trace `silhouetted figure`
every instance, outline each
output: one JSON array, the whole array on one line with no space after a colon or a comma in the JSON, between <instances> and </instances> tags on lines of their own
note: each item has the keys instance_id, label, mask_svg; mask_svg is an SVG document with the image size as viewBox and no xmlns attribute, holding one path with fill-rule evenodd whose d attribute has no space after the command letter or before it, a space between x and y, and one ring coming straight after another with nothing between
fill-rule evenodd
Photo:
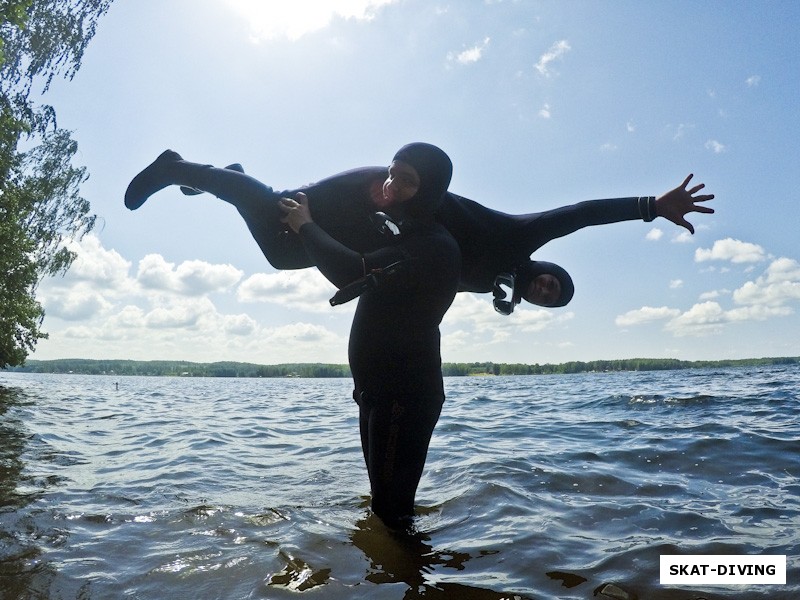
<instances>
[{"instance_id":1,"label":"silhouetted figure","mask_svg":"<svg viewBox=\"0 0 800 600\"><path fill-rule=\"evenodd\" d=\"M317 223L310 209L311 190L295 193L293 198L278 196L255 180L235 171L188 163L174 152L166 152L132 181L126 194L126 206L137 209L153 192L173 183L211 192L235 204L269 259L284 267L298 267L297 257L314 266L339 289L354 287L359 299L351 330L348 354L354 381L354 398L359 405L361 441L371 486L373 512L392 527L408 527L414 512L414 498L423 470L429 443L444 401L441 365L439 324L458 290L460 263L459 245L435 217L451 179L452 165L446 154L434 145L415 143L402 147L394 157L383 185L351 188L344 194L350 209L335 216L329 230ZM398 227L397 233L379 233L372 221L375 202ZM368 239L352 240L356 249L347 246L349 229L372 230ZM278 221L288 225L290 233L273 225Z\"/></svg>"},{"instance_id":2,"label":"silhouetted figure","mask_svg":"<svg viewBox=\"0 0 800 600\"><path fill-rule=\"evenodd\" d=\"M354 397L359 404L362 446L373 490L373 511L390 524L406 523L413 513L413 499L423 468L429 442L444 400L438 327L457 290L494 293L496 310L508 315L521 300L548 307L566 306L574 294L574 284L568 273L559 265L530 259L530 255L547 242L588 226L631 220L653 221L658 215L695 232L685 217L689 212L714 213L700 203L713 199L714 195L698 195L704 184L688 188L692 175L679 186L657 198L648 196L586 201L543 212L520 215L504 214L447 191L453 166L442 150L427 144L410 144L399 151L389 167L366 167L342 173L302 188L275 193L272 188L244 173L239 164L222 169L186 161L168 149L132 180L124 198L126 206L135 211L155 192L170 185L179 185L189 194L208 192L235 206L267 259L276 269L297 269L315 266L339 289L332 305L360 296L350 336L349 357L355 385Z\"/></svg>"}]
</instances>

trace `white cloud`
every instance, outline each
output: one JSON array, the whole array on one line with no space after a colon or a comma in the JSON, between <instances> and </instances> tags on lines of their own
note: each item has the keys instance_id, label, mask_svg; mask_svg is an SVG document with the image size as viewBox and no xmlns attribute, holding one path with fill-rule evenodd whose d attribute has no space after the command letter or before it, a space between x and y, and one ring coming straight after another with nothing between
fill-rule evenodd
<instances>
[{"instance_id":1,"label":"white cloud","mask_svg":"<svg viewBox=\"0 0 800 600\"><path fill-rule=\"evenodd\" d=\"M682 288L684 284L683 280L679 279L675 279L677 280L671 280L669 283L669 288L672 289L678 289Z\"/></svg>"},{"instance_id":2,"label":"white cloud","mask_svg":"<svg viewBox=\"0 0 800 600\"><path fill-rule=\"evenodd\" d=\"M186 358L192 360L244 360L260 362L286 362L305 361L344 362L347 337L318 324L298 322L270 328L244 312L221 312L207 294L221 292L220 300L247 302L272 302L296 311L323 312L338 316L347 314L330 308L327 301L335 288L313 269L253 275L237 286L243 274L229 265L215 265L201 261L187 261L176 266L155 253L140 261L137 279L128 276L131 264L114 251L105 249L98 239L87 239L76 247L78 270L68 278L49 278L38 289L50 324L64 321L49 339L41 343L54 356L83 356L91 358ZM643 307L618 316L615 321L620 328L662 321L665 331L677 337L712 335L738 323L766 320L791 315L800 299L800 262L786 257L772 260L759 276L743 284L733 293L723 288L702 294L697 304L685 311L669 307ZM509 318L494 313L488 295L459 294L442 326L444 353L493 356L530 342L532 334L562 329L574 317L573 313L521 305ZM696 261L724 261L751 266L770 257L759 245L728 238L696 252ZM675 280L668 283L673 290L683 284ZM714 266L712 273L722 274L723 270ZM735 307L722 306L723 299ZM353 310L355 302L344 309Z\"/></svg>"},{"instance_id":3,"label":"white cloud","mask_svg":"<svg viewBox=\"0 0 800 600\"><path fill-rule=\"evenodd\" d=\"M174 263L169 263L160 254L151 254L146 256L140 261L137 273L137 279L144 288L160 291L174 292L190 296L200 296L207 293L225 290L236 284L243 277L243 272L230 265L216 265L197 260L185 261L175 268Z\"/></svg>"},{"instance_id":4,"label":"white cloud","mask_svg":"<svg viewBox=\"0 0 800 600\"><path fill-rule=\"evenodd\" d=\"M44 306L47 318L57 318L69 321L80 321L94 318L111 310L116 299L129 291L134 284L128 275L131 264L115 251L105 249L95 235L88 235L79 242L70 240L65 245L77 255L70 268L64 276L45 278L37 291L37 296Z\"/></svg>"},{"instance_id":5,"label":"white cloud","mask_svg":"<svg viewBox=\"0 0 800 600\"><path fill-rule=\"evenodd\" d=\"M690 336L701 337L720 333L726 324L730 323L750 321L763 321L775 317L787 316L794 312L788 307L756 305L725 310L717 302L707 301L695 305L688 311L673 319L664 328L677 337L683 337Z\"/></svg>"},{"instance_id":6,"label":"white cloud","mask_svg":"<svg viewBox=\"0 0 800 600\"><path fill-rule=\"evenodd\" d=\"M741 307L727 311L726 316L728 320L732 322L737 321L763 321L775 317L788 316L794 312L790 307L782 306L771 306L755 305L753 306Z\"/></svg>"},{"instance_id":7,"label":"white cloud","mask_svg":"<svg viewBox=\"0 0 800 600\"><path fill-rule=\"evenodd\" d=\"M468 293L459 293L445 317L443 323L443 329L469 332L470 344L495 344L506 341L511 337L539 332L570 320L574 317L574 313L533 307L524 302L516 307L514 313L509 316L500 315L493 310L489 295L479 295ZM462 333L456 340L464 343L466 333Z\"/></svg>"},{"instance_id":8,"label":"white cloud","mask_svg":"<svg viewBox=\"0 0 800 600\"><path fill-rule=\"evenodd\" d=\"M683 230L673 235L671 242L674 243L693 243L693 237L691 233L687 230Z\"/></svg>"},{"instance_id":9,"label":"white cloud","mask_svg":"<svg viewBox=\"0 0 800 600\"><path fill-rule=\"evenodd\" d=\"M490 42L490 38L486 37L481 43L474 46L459 53L452 52L448 54L448 61L454 61L465 65L474 63L480 60L483 54Z\"/></svg>"},{"instance_id":10,"label":"white cloud","mask_svg":"<svg viewBox=\"0 0 800 600\"><path fill-rule=\"evenodd\" d=\"M779 307L789 302L800 300L800 265L797 261L787 258L779 258L772 262L764 274L753 281L748 281L733 293L734 301L739 304Z\"/></svg>"},{"instance_id":11,"label":"white cloud","mask_svg":"<svg viewBox=\"0 0 800 600\"><path fill-rule=\"evenodd\" d=\"M795 282L800 281L800 263L793 259L783 257L775 260L771 263L766 272L766 282L770 284L786 282Z\"/></svg>"},{"instance_id":12,"label":"white cloud","mask_svg":"<svg viewBox=\"0 0 800 600\"><path fill-rule=\"evenodd\" d=\"M718 260L729 261L736 264L747 263L753 263L765 260L766 256L766 252L761 246L754 244L730 238L716 241L711 249L706 249L698 248L695 252L695 262L702 262L712 260Z\"/></svg>"},{"instance_id":13,"label":"white cloud","mask_svg":"<svg viewBox=\"0 0 800 600\"><path fill-rule=\"evenodd\" d=\"M327 27L335 17L368 21L374 19L379 9L397 0L304 0L278 1L250 0L226 0L227 4L236 12L247 20L250 26L252 39L255 42L283 37L294 41L305 35Z\"/></svg>"},{"instance_id":14,"label":"white cloud","mask_svg":"<svg viewBox=\"0 0 800 600\"><path fill-rule=\"evenodd\" d=\"M535 66L536 70L542 75L546 76L550 76L550 69L549 65L554 61L563 57L571 48L567 40L560 40L552 45L547 52L542 55Z\"/></svg>"},{"instance_id":15,"label":"white cloud","mask_svg":"<svg viewBox=\"0 0 800 600\"><path fill-rule=\"evenodd\" d=\"M179 284L179 292L191 295L199 295L215 291L225 290L238 282L243 275L242 271L229 264L212 264L197 260L182 262L176 269L176 277Z\"/></svg>"},{"instance_id":16,"label":"white cloud","mask_svg":"<svg viewBox=\"0 0 800 600\"><path fill-rule=\"evenodd\" d=\"M206 298L195 299L190 297L185 299L177 299L166 306L157 306L144 316L145 327L159 329L164 328L187 328L195 327L203 316L213 315L216 311L214 305Z\"/></svg>"},{"instance_id":17,"label":"white cloud","mask_svg":"<svg viewBox=\"0 0 800 600\"><path fill-rule=\"evenodd\" d=\"M106 250L95 235L87 235L79 242L69 240L66 246L77 255L65 278L71 280L81 280L109 286L119 285L127 278L131 263L123 258L116 250Z\"/></svg>"},{"instance_id":18,"label":"white cloud","mask_svg":"<svg viewBox=\"0 0 800 600\"><path fill-rule=\"evenodd\" d=\"M622 315L617 316L615 320L616 325L623 327L633 326L656 321L674 318L680 315L680 310L671 308L665 306L659 307L650 307L646 306L639 309L629 311Z\"/></svg>"},{"instance_id":19,"label":"white cloud","mask_svg":"<svg viewBox=\"0 0 800 600\"><path fill-rule=\"evenodd\" d=\"M658 241L663 237L664 233L661 229L656 227L651 229L645 236L648 241Z\"/></svg>"},{"instance_id":20,"label":"white cloud","mask_svg":"<svg viewBox=\"0 0 800 600\"><path fill-rule=\"evenodd\" d=\"M47 292L41 297L47 316L59 318L70 321L76 321L88 319L109 310L112 304L99 293L84 286L76 286L72 288Z\"/></svg>"},{"instance_id":21,"label":"white cloud","mask_svg":"<svg viewBox=\"0 0 800 600\"><path fill-rule=\"evenodd\" d=\"M149 254L140 260L136 277L140 284L145 288L169 291L173 290L173 271L174 263L168 263L160 254Z\"/></svg>"},{"instance_id":22,"label":"white cloud","mask_svg":"<svg viewBox=\"0 0 800 600\"><path fill-rule=\"evenodd\" d=\"M727 324L751 321L762 321L777 317L784 317L794 313L791 303L800 302L800 263L794 259L780 258L773 261L761 276L753 281L748 281L732 294L734 302L740 306L727 310L714 300L731 293L724 289L703 293L700 297L701 301L684 312L666 307L656 308L646 307L626 313L617 317L616 324L621 327L633 326L661 319L669 319L664 329L677 337L694 336L703 336L720 333ZM735 252L731 253L727 252L719 252L727 260L732 256L741 256Z\"/></svg>"},{"instance_id":23,"label":"white cloud","mask_svg":"<svg viewBox=\"0 0 800 600\"><path fill-rule=\"evenodd\" d=\"M223 315L223 328L227 334L240 336L247 336L255 332L258 326L257 322L248 315L246 314L240 314L236 315Z\"/></svg>"},{"instance_id":24,"label":"white cloud","mask_svg":"<svg viewBox=\"0 0 800 600\"><path fill-rule=\"evenodd\" d=\"M222 315L211 306L205 312L201 306L175 306L161 311L152 311L146 314L135 306L126 308L126 315L119 319L110 318L104 321L66 328L42 343L50 348L49 352L64 356L74 356L78 347L81 357L92 358L170 359L203 361L232 360L270 364L290 362L346 362L347 339L319 325L299 322L273 328L261 326L247 315ZM123 320L127 326L119 326Z\"/></svg>"},{"instance_id":25,"label":"white cloud","mask_svg":"<svg viewBox=\"0 0 800 600\"><path fill-rule=\"evenodd\" d=\"M694 129L695 126L692 124L685 124L681 123L677 127L669 126L667 128L671 133L673 141L678 141L684 138L687 131Z\"/></svg>"},{"instance_id":26,"label":"white cloud","mask_svg":"<svg viewBox=\"0 0 800 600\"><path fill-rule=\"evenodd\" d=\"M721 332L724 323L728 320L723 309L717 302L708 301L695 305L686 312L675 317L664 328L678 337L691 336L702 336Z\"/></svg>"},{"instance_id":27,"label":"white cloud","mask_svg":"<svg viewBox=\"0 0 800 600\"><path fill-rule=\"evenodd\" d=\"M746 83L748 87L755 87L759 85L761 80L761 76L757 75L752 75L746 79Z\"/></svg>"},{"instance_id":28,"label":"white cloud","mask_svg":"<svg viewBox=\"0 0 800 600\"><path fill-rule=\"evenodd\" d=\"M300 342L308 344L324 344L332 340L330 331L323 327L313 324L298 322L273 329L268 337L271 343L279 344L279 346L284 347L289 344Z\"/></svg>"},{"instance_id":29,"label":"white cloud","mask_svg":"<svg viewBox=\"0 0 800 600\"><path fill-rule=\"evenodd\" d=\"M470 332L463 330L458 330L442 334L442 347L444 350L443 354L454 353L457 349L471 348L473 340Z\"/></svg>"},{"instance_id":30,"label":"white cloud","mask_svg":"<svg viewBox=\"0 0 800 600\"><path fill-rule=\"evenodd\" d=\"M626 124L626 130L630 133L631 133L635 132L636 128L634 123L632 122L634 121L628 121Z\"/></svg>"},{"instance_id":31,"label":"white cloud","mask_svg":"<svg viewBox=\"0 0 800 600\"><path fill-rule=\"evenodd\" d=\"M705 145L706 148L712 151L716 154L724 153L727 149L725 145L717 141L718 140L709 139Z\"/></svg>"},{"instance_id":32,"label":"white cloud","mask_svg":"<svg viewBox=\"0 0 800 600\"><path fill-rule=\"evenodd\" d=\"M298 362L346 362L347 340L324 327L314 324L298 322L271 329L263 330L252 344L254 356L265 356L260 362L275 363Z\"/></svg>"},{"instance_id":33,"label":"white cloud","mask_svg":"<svg viewBox=\"0 0 800 600\"><path fill-rule=\"evenodd\" d=\"M702 301L710 300L714 300L719 298L724 295L729 295L731 294L730 290L726 290L714 290L706 292L700 294L699 299Z\"/></svg>"},{"instance_id":34,"label":"white cloud","mask_svg":"<svg viewBox=\"0 0 800 600\"><path fill-rule=\"evenodd\" d=\"M133 305L126 305L108 320L115 328L126 329L139 327L143 327L145 322L145 311L140 307Z\"/></svg>"},{"instance_id":35,"label":"white cloud","mask_svg":"<svg viewBox=\"0 0 800 600\"><path fill-rule=\"evenodd\" d=\"M549 104L545 103L541 109L539 110L538 115L540 118L547 119L551 118L551 108Z\"/></svg>"},{"instance_id":36,"label":"white cloud","mask_svg":"<svg viewBox=\"0 0 800 600\"><path fill-rule=\"evenodd\" d=\"M285 271L269 274L259 273L247 278L239 287L237 291L237 299L241 302L249 303L254 302L267 302L309 312L321 312L331 310L328 300L335 292L335 287L329 282L315 269L305 269L301 271Z\"/></svg>"},{"instance_id":37,"label":"white cloud","mask_svg":"<svg viewBox=\"0 0 800 600\"><path fill-rule=\"evenodd\" d=\"M137 359L170 358L205 361L225 359L267 363L286 362L346 362L347 339L316 323L294 323L279 327L269 327L245 312L225 313L208 296L214 292L222 302L266 300L289 306L295 314L304 310L333 312L327 301L335 289L315 270L254 275L235 289L244 274L231 266L191 260L176 266L157 254L148 255L140 261L135 279L128 274L131 264L114 251L104 249L99 240L88 238L74 248L78 255L74 264L78 267L66 277L47 278L36 292L46 311L45 328L51 335L37 346L37 357L133 358ZM344 309L336 309L335 314L345 320L354 307L353 302Z\"/></svg>"}]
</instances>

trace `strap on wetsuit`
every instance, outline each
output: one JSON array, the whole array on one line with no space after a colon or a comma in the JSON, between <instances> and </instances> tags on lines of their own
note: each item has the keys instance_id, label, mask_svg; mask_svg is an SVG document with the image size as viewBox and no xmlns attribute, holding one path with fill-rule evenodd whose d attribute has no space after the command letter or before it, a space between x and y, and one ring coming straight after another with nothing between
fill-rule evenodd
<instances>
[{"instance_id":1,"label":"strap on wetsuit","mask_svg":"<svg viewBox=\"0 0 800 600\"><path fill-rule=\"evenodd\" d=\"M368 290L378 287L385 278L407 269L411 259L407 258L391 264L385 267L371 270L368 274L341 288L329 301L331 306L336 306L350 301L361 295Z\"/></svg>"}]
</instances>

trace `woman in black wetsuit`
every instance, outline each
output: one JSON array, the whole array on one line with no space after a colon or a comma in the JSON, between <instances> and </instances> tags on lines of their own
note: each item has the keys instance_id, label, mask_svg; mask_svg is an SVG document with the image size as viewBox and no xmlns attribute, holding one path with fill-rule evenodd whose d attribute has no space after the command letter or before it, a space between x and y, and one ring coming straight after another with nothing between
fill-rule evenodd
<instances>
[{"instance_id":1,"label":"woman in black wetsuit","mask_svg":"<svg viewBox=\"0 0 800 600\"><path fill-rule=\"evenodd\" d=\"M550 241L567 235L585 227L634 220L652 221L658 217L662 217L694 233L693 227L685 218L689 212L714 213L714 209L698 204L713 199L714 195L698 195L704 184L688 187L693 176L689 175L679 186L657 197L649 196L592 200L537 213L513 215L490 209L466 198L448 192L436 218L458 241L462 251L461 290L483 293L495 291L495 307L507 315L521 299L543 306L565 306L571 299L575 290L572 279L564 269L551 263L530 260L531 254ZM504 274L515 280L513 296L504 302L497 302L497 280Z\"/></svg>"},{"instance_id":2,"label":"woman in black wetsuit","mask_svg":"<svg viewBox=\"0 0 800 600\"><path fill-rule=\"evenodd\" d=\"M321 197L310 188L289 198L277 196L256 181L242 174L187 162L174 153L165 153L132 181L126 193L126 206L137 209L153 192L173 183L208 191L235 204L267 256L285 267L314 265L339 289L360 280L379 281L378 285L368 286L360 297L352 325L348 355L355 386L354 397L359 406L361 441L371 486L373 512L393 527L407 527L413 515L415 493L423 470L429 442L444 400L441 366L439 324L458 291L461 255L456 241L434 218L450 183L452 166L446 154L434 146L416 143L403 147L395 156L382 185L339 186L335 196L346 199L350 212L326 215L330 231L315 222L317 214L325 214L324 202L316 215L310 199ZM389 237L378 233L354 241L355 249L342 242L356 230L376 231L375 227L367 227L376 205L400 225L400 234ZM293 233L286 233L264 222L288 224ZM306 262L279 262L281 256L287 261L300 257ZM285 252L275 256L275 248Z\"/></svg>"}]
</instances>

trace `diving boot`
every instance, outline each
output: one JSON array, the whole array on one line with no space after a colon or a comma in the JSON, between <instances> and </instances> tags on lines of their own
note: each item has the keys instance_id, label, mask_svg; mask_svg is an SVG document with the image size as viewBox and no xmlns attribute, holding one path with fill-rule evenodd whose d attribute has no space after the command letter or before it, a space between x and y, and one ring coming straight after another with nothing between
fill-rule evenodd
<instances>
[{"instance_id":1,"label":"diving boot","mask_svg":"<svg viewBox=\"0 0 800 600\"><path fill-rule=\"evenodd\" d=\"M124 202L126 207L131 210L135 210L142 206L151 195L175 182L173 172L177 162L184 160L179 154L171 150L166 150L152 163L133 178L126 191Z\"/></svg>"}]
</instances>

